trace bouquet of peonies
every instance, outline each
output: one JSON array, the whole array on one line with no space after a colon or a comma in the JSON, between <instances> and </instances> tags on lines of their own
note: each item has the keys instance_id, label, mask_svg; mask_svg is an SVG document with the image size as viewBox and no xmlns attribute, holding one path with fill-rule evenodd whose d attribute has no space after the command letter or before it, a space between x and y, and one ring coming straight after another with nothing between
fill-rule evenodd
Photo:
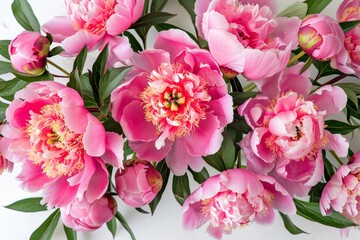
<instances>
[{"instance_id":1,"label":"bouquet of peonies","mask_svg":"<svg viewBox=\"0 0 360 240\"><path fill-rule=\"evenodd\" d=\"M65 0L67 16L57 16L41 26L27 0L14 0L12 4L13 15L25 30L14 39L0 41L0 74L7 76L0 80L0 171L11 171L15 164L22 168L17 178L24 190L41 193L41 197L22 199L4 207L23 212L52 211L47 220L30 236L30 240L51 239L60 217L68 240L75 240L77 231L94 231L105 224L115 237L117 221L136 239L124 217L117 208L117 204L127 204L142 213L154 213L170 180L175 199L182 207L183 229L192 230L206 224L208 233L216 240L249 223L271 224L275 219L275 210L279 212L286 228L292 234L305 233L291 221L290 215L297 214L309 220L340 229L345 236L353 226L360 226L360 153L349 147L349 141L360 126L359 98L360 88L360 0L340 0L335 19L320 13L332 0L307 0L295 3L278 12L273 0L179 0L194 25L193 32L165 22L175 15L162 11L168 0ZM73 68L69 71L52 59L70 58ZM149 46L148 36L155 31L155 42ZM198 185L196 189L190 189L190 176ZM96 53L96 58L89 63L89 52ZM356 81L346 81L350 77Z\"/></svg>"}]
</instances>

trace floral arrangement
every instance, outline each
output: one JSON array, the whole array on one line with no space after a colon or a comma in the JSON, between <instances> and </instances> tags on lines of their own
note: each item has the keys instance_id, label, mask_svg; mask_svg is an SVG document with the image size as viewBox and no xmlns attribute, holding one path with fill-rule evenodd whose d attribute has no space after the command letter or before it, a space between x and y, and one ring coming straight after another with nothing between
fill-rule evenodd
<instances>
[{"instance_id":1,"label":"floral arrangement","mask_svg":"<svg viewBox=\"0 0 360 240\"><path fill-rule=\"evenodd\" d=\"M4 207L22 212L53 211L42 225L33 232L29 239L51 239L61 217L67 239L75 240L77 231L94 231L105 224L115 237L118 221L134 240L135 235L118 208L117 204L126 204L145 214L154 213L165 189L171 184L175 199L182 207L183 229L193 230L205 225L210 236L217 239L251 223L270 224L274 221L275 212L279 212L286 228L292 234L305 233L291 221L291 215L297 214L309 220L340 229L343 235L360 224L360 153L350 149L351 134L359 128L360 112L359 105L360 83L345 81L348 76L360 79L360 0L341 0L335 19L321 13L331 0L307 0L289 5L279 13L273 0L192 0L179 2L189 14L195 30L190 32L165 22L175 15L162 11L168 1L130 0L65 0L67 15L55 17L48 22L40 24L27 0L13 0L12 12L24 31L14 39L0 41L0 74L10 75L12 79L0 80L0 171L11 172L15 163L22 169L17 178L25 191L41 192L41 197L22 199ZM74 60L70 73L51 59L55 56ZM89 52L97 52L97 56L88 70L84 66ZM152 27L157 31L153 46L148 46L147 36ZM48 69L51 64L63 74L55 74ZM190 189L191 176L198 185L197 189Z\"/></svg>"}]
</instances>

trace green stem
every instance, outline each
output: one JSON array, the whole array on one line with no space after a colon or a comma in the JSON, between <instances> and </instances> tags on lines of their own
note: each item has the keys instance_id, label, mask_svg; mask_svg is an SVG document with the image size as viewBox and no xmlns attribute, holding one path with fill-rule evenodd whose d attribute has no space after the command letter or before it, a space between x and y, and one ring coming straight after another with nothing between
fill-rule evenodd
<instances>
[{"instance_id":1,"label":"green stem","mask_svg":"<svg viewBox=\"0 0 360 240\"><path fill-rule=\"evenodd\" d=\"M340 165L340 166L344 164L339 158L334 151L329 151L331 154Z\"/></svg>"},{"instance_id":2,"label":"green stem","mask_svg":"<svg viewBox=\"0 0 360 240\"><path fill-rule=\"evenodd\" d=\"M323 84L323 86L326 85L331 85L341 80L347 76L346 74L341 74L343 75L340 75L334 78Z\"/></svg>"},{"instance_id":3,"label":"green stem","mask_svg":"<svg viewBox=\"0 0 360 240\"><path fill-rule=\"evenodd\" d=\"M302 51L290 59L287 65L289 66L290 65L296 61L304 55L306 54L304 53L306 52Z\"/></svg>"},{"instance_id":4,"label":"green stem","mask_svg":"<svg viewBox=\"0 0 360 240\"><path fill-rule=\"evenodd\" d=\"M256 87L257 86L253 83L251 83L249 84L243 88L244 92L249 92L255 89Z\"/></svg>"},{"instance_id":5,"label":"green stem","mask_svg":"<svg viewBox=\"0 0 360 240\"><path fill-rule=\"evenodd\" d=\"M66 75L68 76L66 77L70 77L70 73L68 72L64 69L55 63L48 59L47 60L48 63L56 68L62 72Z\"/></svg>"}]
</instances>

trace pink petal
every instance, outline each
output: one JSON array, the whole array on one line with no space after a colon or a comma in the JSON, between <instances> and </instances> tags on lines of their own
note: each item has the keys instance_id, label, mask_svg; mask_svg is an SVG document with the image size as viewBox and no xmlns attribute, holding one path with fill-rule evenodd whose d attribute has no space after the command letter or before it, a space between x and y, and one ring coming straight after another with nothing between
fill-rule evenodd
<instances>
[{"instance_id":1,"label":"pink petal","mask_svg":"<svg viewBox=\"0 0 360 240\"><path fill-rule=\"evenodd\" d=\"M55 207L63 207L67 205L73 201L76 196L78 188L78 186L70 186L65 176L63 176L58 179L46 188L44 189L43 194L44 194L43 198L41 202L42 204L47 203L47 206L49 209Z\"/></svg>"},{"instance_id":2,"label":"pink petal","mask_svg":"<svg viewBox=\"0 0 360 240\"><path fill-rule=\"evenodd\" d=\"M230 95L226 95L216 100L212 100L209 104L210 108L215 112L213 113L218 119L220 123L220 127L223 128L228 124L233 121L233 111L232 107L233 103L232 97Z\"/></svg>"},{"instance_id":3,"label":"pink petal","mask_svg":"<svg viewBox=\"0 0 360 240\"><path fill-rule=\"evenodd\" d=\"M54 42L61 42L66 38L75 34L77 31L73 26L73 20L66 16L62 16L60 17L58 16L56 17L42 25L42 29L45 33L49 33L52 35Z\"/></svg>"},{"instance_id":4,"label":"pink petal","mask_svg":"<svg viewBox=\"0 0 360 240\"><path fill-rule=\"evenodd\" d=\"M340 87L327 85L320 88L315 92L308 97L307 100L309 101L313 101L314 103L319 109L321 111L325 110L326 112L325 118L331 115L334 115L339 113L346 105L347 101L347 97L345 93Z\"/></svg>"},{"instance_id":5,"label":"pink petal","mask_svg":"<svg viewBox=\"0 0 360 240\"><path fill-rule=\"evenodd\" d=\"M327 146L327 149L331 149L335 152L338 157L345 157L348 155L349 143L346 138L339 134L332 134L326 130L329 141L329 142Z\"/></svg>"},{"instance_id":6,"label":"pink petal","mask_svg":"<svg viewBox=\"0 0 360 240\"><path fill-rule=\"evenodd\" d=\"M105 165L100 159L95 159L94 162L95 166L95 170L88 184L85 195L89 202L93 202L97 199L99 199L103 196L107 189L108 183L108 172Z\"/></svg>"},{"instance_id":7,"label":"pink petal","mask_svg":"<svg viewBox=\"0 0 360 240\"><path fill-rule=\"evenodd\" d=\"M106 132L106 146L105 153L100 157L107 163L108 163L117 168L123 168L124 151L123 150L123 139L119 134L112 132Z\"/></svg>"},{"instance_id":8,"label":"pink petal","mask_svg":"<svg viewBox=\"0 0 360 240\"><path fill-rule=\"evenodd\" d=\"M61 44L64 49L66 53L73 56L77 54L82 50L84 46L87 46L89 52L93 50L99 45L101 40L103 37L103 35L98 35L92 34L83 30L79 30L81 31L77 31L74 35L68 37L61 42Z\"/></svg>"},{"instance_id":9,"label":"pink petal","mask_svg":"<svg viewBox=\"0 0 360 240\"><path fill-rule=\"evenodd\" d=\"M190 49L199 48L195 42L183 31L176 29L170 29L172 30L163 31L159 32L157 36L154 44L154 48L159 49L165 50L165 51L170 53L171 61L173 61L176 56L187 48L188 49Z\"/></svg>"},{"instance_id":10,"label":"pink petal","mask_svg":"<svg viewBox=\"0 0 360 240\"><path fill-rule=\"evenodd\" d=\"M150 122L146 121L145 118L144 110L140 101L133 101L124 108L125 112L133 113L131 114L126 114L121 118L120 123L123 129L124 133L126 137L129 141L146 141L144 142L152 141L158 138L158 134L157 134L155 126Z\"/></svg>"},{"instance_id":11,"label":"pink petal","mask_svg":"<svg viewBox=\"0 0 360 240\"><path fill-rule=\"evenodd\" d=\"M220 176L220 180L224 186L234 192L242 194L243 193L247 192L250 197L252 196L256 196L263 192L264 189L263 186L256 176L255 174L248 170L242 169L237 168L222 172Z\"/></svg>"},{"instance_id":12,"label":"pink petal","mask_svg":"<svg viewBox=\"0 0 360 240\"><path fill-rule=\"evenodd\" d=\"M202 30L204 34L204 38L207 40L209 40L209 31L213 29L219 30L228 31L229 27L229 23L225 16L220 13L215 11L216 10L212 10L212 11L204 13L202 21Z\"/></svg>"},{"instance_id":13,"label":"pink petal","mask_svg":"<svg viewBox=\"0 0 360 240\"><path fill-rule=\"evenodd\" d=\"M149 161L154 161L158 162L164 159L167 155L170 150L171 150L173 142L167 139L166 138L165 143L165 144L162 148L158 149L155 146L155 141L156 140L147 142L137 141L133 141L129 143L129 145L134 152L136 152L138 158L141 159L145 159Z\"/></svg>"},{"instance_id":14,"label":"pink petal","mask_svg":"<svg viewBox=\"0 0 360 240\"><path fill-rule=\"evenodd\" d=\"M88 113L86 117L88 121L87 127L85 132L83 136L83 140L84 148L87 154L91 156L98 156L96 157L103 155L105 151L105 131L104 127L96 117L89 113Z\"/></svg>"}]
</instances>

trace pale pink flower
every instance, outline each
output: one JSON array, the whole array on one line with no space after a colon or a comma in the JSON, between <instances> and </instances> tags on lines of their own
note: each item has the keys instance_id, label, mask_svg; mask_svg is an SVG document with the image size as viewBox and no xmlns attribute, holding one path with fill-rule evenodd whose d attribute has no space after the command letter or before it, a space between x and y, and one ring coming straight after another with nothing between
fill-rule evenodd
<instances>
[{"instance_id":1,"label":"pale pink flower","mask_svg":"<svg viewBox=\"0 0 360 240\"><path fill-rule=\"evenodd\" d=\"M336 69L348 74L355 73L352 69L346 66L347 64L347 54L344 45L345 36L338 22L332 18L328 16L319 14L313 14L305 17L302 22L301 26L299 30L299 44L303 51L310 56L315 59L321 61L326 61L331 60L331 66Z\"/></svg>"},{"instance_id":2,"label":"pale pink flower","mask_svg":"<svg viewBox=\"0 0 360 240\"><path fill-rule=\"evenodd\" d=\"M333 210L340 213L360 226L360 152L358 152L353 155L347 165L343 165L338 168L336 172L325 186L322 193L320 201L320 210L323 215L330 215Z\"/></svg>"},{"instance_id":3,"label":"pale pink flower","mask_svg":"<svg viewBox=\"0 0 360 240\"><path fill-rule=\"evenodd\" d=\"M248 170L242 169L233 169L225 171L220 174L210 177L196 190L185 200L183 207L183 225L185 229L190 230L198 228L207 222L209 222L207 230L210 235L217 239L221 239L224 234L231 234L232 230L245 226L255 221L261 224L271 224L275 219L274 208L286 214L295 214L296 210L295 206L291 197L288 193L274 178L260 174L255 174Z\"/></svg>"},{"instance_id":4,"label":"pale pink flower","mask_svg":"<svg viewBox=\"0 0 360 240\"><path fill-rule=\"evenodd\" d=\"M345 34L345 47L348 53L349 59L348 66L352 68L357 76L360 77L360 25L358 25L346 33ZM337 18L339 22L355 21L360 19L360 0L344 0L339 7L337 13Z\"/></svg>"},{"instance_id":5,"label":"pale pink flower","mask_svg":"<svg viewBox=\"0 0 360 240\"><path fill-rule=\"evenodd\" d=\"M105 165L104 160L117 167L122 167L122 154L123 142L121 137L114 133L107 133L99 120L85 109L83 99L76 91L61 84L51 81L31 82L27 87L17 92L14 99L6 110L7 123L1 128L3 137L0 148L4 157L14 162L22 162L22 171L18 177L23 188L29 191L45 190L42 203L47 203L48 207L63 207L76 199L81 200L84 196L91 202L102 197L108 186L108 172Z\"/></svg>"},{"instance_id":6,"label":"pale pink flower","mask_svg":"<svg viewBox=\"0 0 360 240\"><path fill-rule=\"evenodd\" d=\"M115 175L116 189L120 198L128 205L134 207L141 207L151 202L155 198L157 194L160 190L163 182L162 175L152 166L150 162L139 160L135 160L129 162L125 164L124 169L119 169Z\"/></svg>"},{"instance_id":7,"label":"pale pink flower","mask_svg":"<svg viewBox=\"0 0 360 240\"><path fill-rule=\"evenodd\" d=\"M40 75L44 73L47 61L47 56L49 51L50 43L47 38L43 36L37 32L31 32L25 31L20 34L14 39L11 42L8 49L12 65L17 71L33 75Z\"/></svg>"},{"instance_id":8,"label":"pale pink flower","mask_svg":"<svg viewBox=\"0 0 360 240\"><path fill-rule=\"evenodd\" d=\"M128 75L129 80L125 81L112 93L111 100L112 104L111 111L114 119L120 123L126 137L130 141L130 146L137 154L138 158L153 161L160 161L166 157L166 161L171 170L177 175L182 175L186 172L188 165L194 170L199 171L203 168L204 164L202 157L217 152L221 145L223 128L233 120L232 99L228 94L226 86L218 66L208 51L200 49L185 33L179 30L160 31L155 42L154 49L148 49L134 57L134 67Z\"/></svg>"},{"instance_id":9,"label":"pale pink flower","mask_svg":"<svg viewBox=\"0 0 360 240\"><path fill-rule=\"evenodd\" d=\"M80 201L75 201L65 207L61 208L61 215L63 223L68 227L76 231L91 231L95 230L99 228L104 224L111 220L117 212L117 204L114 198L110 196L104 196L90 203L85 198Z\"/></svg>"},{"instance_id":10,"label":"pale pink flower","mask_svg":"<svg viewBox=\"0 0 360 240\"><path fill-rule=\"evenodd\" d=\"M142 13L144 5L144 0L65 0L68 16L56 17L43 25L43 30L52 34L55 42L59 42L67 54L72 55L78 54L85 45L90 50L94 50L102 44L113 41L117 42L116 51L126 52L126 56L132 53L127 38L117 36L128 29L131 25L138 20ZM118 54L112 55L110 51L111 58L120 57L118 61L124 61L125 57Z\"/></svg>"},{"instance_id":11,"label":"pale pink flower","mask_svg":"<svg viewBox=\"0 0 360 240\"><path fill-rule=\"evenodd\" d=\"M306 195L310 188L319 182L323 173L323 162L321 150L330 148L334 150L339 157L347 156L348 146L346 139L339 134L332 134L326 130L324 120L331 115L338 114L346 105L347 97L343 90L336 86L327 85L320 88L308 97L311 89L311 84L308 71L300 74L303 64L298 64L269 79L262 81L263 85L259 84L264 93L248 100L238 108L239 115L244 116L252 131L239 143L246 157L248 168L254 171L266 174L270 173L292 194L300 196Z\"/></svg>"},{"instance_id":12,"label":"pale pink flower","mask_svg":"<svg viewBox=\"0 0 360 240\"><path fill-rule=\"evenodd\" d=\"M269 77L279 72L285 68L290 58L291 50L297 46L297 34L301 21L298 17L288 18L276 18L274 10L275 1L269 0L265 0L261 1L257 0L248 1L228 0L199 0L195 2L196 23L197 29L202 37L208 41L209 48L212 55L221 67L225 75L229 77L235 76L240 73L249 79L259 79Z\"/></svg>"}]
</instances>

